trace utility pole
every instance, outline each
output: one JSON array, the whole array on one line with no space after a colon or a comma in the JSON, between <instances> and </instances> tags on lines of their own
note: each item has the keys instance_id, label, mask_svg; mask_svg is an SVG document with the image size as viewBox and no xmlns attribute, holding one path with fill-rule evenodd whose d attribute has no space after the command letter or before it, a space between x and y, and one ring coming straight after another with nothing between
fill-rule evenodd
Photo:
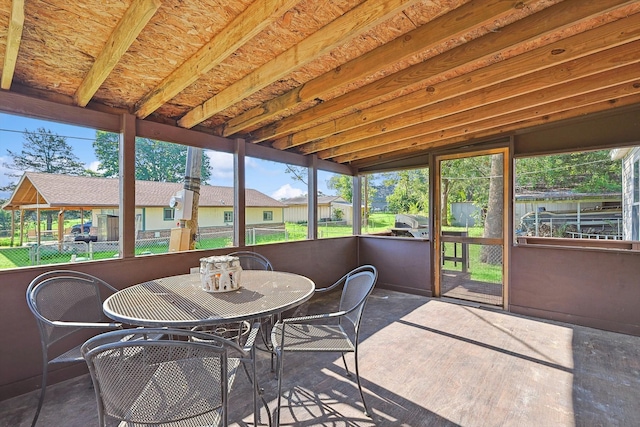
<instances>
[{"instance_id":1,"label":"utility pole","mask_svg":"<svg viewBox=\"0 0 640 427\"><path fill-rule=\"evenodd\" d=\"M187 152L186 167L184 185L184 190L189 190L193 192L191 215L191 220L180 220L180 226L185 227L189 229L189 249L195 249L196 240L198 229L198 211L200 190L201 178L202 154L202 149L189 146Z\"/></svg>"}]
</instances>

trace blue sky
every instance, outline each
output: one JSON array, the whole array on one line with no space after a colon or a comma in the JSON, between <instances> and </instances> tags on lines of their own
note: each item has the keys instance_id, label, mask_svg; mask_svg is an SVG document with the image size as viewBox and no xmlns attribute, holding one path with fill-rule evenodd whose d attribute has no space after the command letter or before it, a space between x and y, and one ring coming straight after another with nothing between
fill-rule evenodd
<instances>
[{"instance_id":1,"label":"blue sky","mask_svg":"<svg viewBox=\"0 0 640 427\"><path fill-rule=\"evenodd\" d=\"M4 114L0 114L0 187L4 186L15 180L5 174L10 171L3 165L11 162L6 149L19 153L22 148L24 130L34 131L42 127L57 135L65 137L68 144L73 147L73 152L88 169L97 170L98 164L93 148L92 143L95 138L95 130L52 122ZM262 192L276 199L299 196L307 193L306 185L292 179L291 175L284 173L284 165L275 162L265 161L248 157L246 164L246 186ZM231 154L207 151L211 161L211 185L233 186L233 163ZM319 190L325 194L333 194L326 186L326 182L331 175L320 171L318 181ZM6 198L9 194L0 192L0 198Z\"/></svg>"}]
</instances>

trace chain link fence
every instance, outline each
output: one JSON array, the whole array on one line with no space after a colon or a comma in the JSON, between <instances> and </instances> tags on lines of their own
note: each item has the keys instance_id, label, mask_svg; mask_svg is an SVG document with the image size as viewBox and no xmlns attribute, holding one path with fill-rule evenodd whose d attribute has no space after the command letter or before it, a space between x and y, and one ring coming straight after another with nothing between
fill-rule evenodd
<instances>
[{"instance_id":1,"label":"chain link fence","mask_svg":"<svg viewBox=\"0 0 640 427\"><path fill-rule=\"evenodd\" d=\"M17 247L6 247L0 248L0 269L16 268L21 267L76 262L114 258L119 257L119 241L111 241L86 242L82 241L66 242L49 241L51 242L31 243ZM298 233L302 236L293 236L283 227L281 228L251 228L246 230L246 245L255 245L288 241L293 237L297 239L306 239L306 231ZM196 249L211 249L233 247L233 231L228 229L223 231L201 233L196 236ZM139 239L135 241L135 254L139 256L168 253L170 248L170 236Z\"/></svg>"}]
</instances>

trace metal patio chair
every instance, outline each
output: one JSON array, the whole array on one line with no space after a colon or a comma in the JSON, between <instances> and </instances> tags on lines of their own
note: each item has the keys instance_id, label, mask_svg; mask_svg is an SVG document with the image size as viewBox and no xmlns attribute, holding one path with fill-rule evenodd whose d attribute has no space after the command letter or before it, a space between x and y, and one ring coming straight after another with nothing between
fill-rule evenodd
<instances>
[{"instance_id":1,"label":"metal patio chair","mask_svg":"<svg viewBox=\"0 0 640 427\"><path fill-rule=\"evenodd\" d=\"M255 386L255 361L250 350L243 348L234 341L213 335L181 329L153 328L136 329L107 332L89 339L82 347L82 354L87 363L94 386L98 408L99 426L104 427L113 425L140 426L228 426L229 393L241 364L250 363ZM165 334L166 339L153 339L160 334Z\"/></svg>"},{"instance_id":2,"label":"metal patio chair","mask_svg":"<svg viewBox=\"0 0 640 427\"><path fill-rule=\"evenodd\" d=\"M270 261L264 256L258 253L251 251L236 251L227 255L238 257L243 270L258 270L273 271L273 267ZM267 323L263 329L262 340L268 351L272 351L268 338L268 333L275 322L274 316L271 316L262 320ZM271 364L273 372L273 354L272 356Z\"/></svg>"},{"instance_id":3,"label":"metal patio chair","mask_svg":"<svg viewBox=\"0 0 640 427\"><path fill-rule=\"evenodd\" d=\"M371 265L363 265L349 272L332 285L326 288L317 289L316 292L327 292L343 285L339 308L335 312L283 319L274 325L271 336L272 345L277 357L278 377L278 390L277 407L275 413L275 425L279 427L281 405L282 385L284 370L284 354L288 352L340 352L348 376L351 376L345 358L345 353L354 352L356 379L363 405L365 415L369 415L369 411L365 401L360 379L358 365L358 356L359 328L367 297L371 294L377 280L377 269Z\"/></svg>"},{"instance_id":4,"label":"metal patio chair","mask_svg":"<svg viewBox=\"0 0 640 427\"><path fill-rule=\"evenodd\" d=\"M117 290L102 280L85 273L67 270L56 270L41 274L29 284L26 293L27 304L35 317L39 328L42 351L42 380L39 400L36 412L31 425L36 425L43 403L46 390L48 369L50 365L83 361L77 338L73 339L72 335L82 336L82 343L87 337L87 330L94 329L93 334L106 330L121 328L122 324L111 321L104 315L102 307L103 299Z\"/></svg>"},{"instance_id":5,"label":"metal patio chair","mask_svg":"<svg viewBox=\"0 0 640 427\"><path fill-rule=\"evenodd\" d=\"M221 338L225 338L229 340L233 340L242 347L245 352L249 355L249 360L242 358L242 366L253 389L254 421L254 425L257 426L259 422L258 397L259 396L267 413L269 427L271 424L271 415L270 410L264 396L263 392L258 383L256 375L256 367L255 340L260 332L261 322L256 320L251 326L248 321L242 322L241 334L223 330L218 326L211 326L195 327L190 330L214 336L213 341L214 343ZM200 342L207 342L208 338L204 339L202 335L189 338L191 341Z\"/></svg>"},{"instance_id":6,"label":"metal patio chair","mask_svg":"<svg viewBox=\"0 0 640 427\"><path fill-rule=\"evenodd\" d=\"M271 263L267 258L262 255L255 252L249 251L236 251L227 255L238 257L240 260L241 267L245 270L260 270L273 271L273 267Z\"/></svg>"}]
</instances>

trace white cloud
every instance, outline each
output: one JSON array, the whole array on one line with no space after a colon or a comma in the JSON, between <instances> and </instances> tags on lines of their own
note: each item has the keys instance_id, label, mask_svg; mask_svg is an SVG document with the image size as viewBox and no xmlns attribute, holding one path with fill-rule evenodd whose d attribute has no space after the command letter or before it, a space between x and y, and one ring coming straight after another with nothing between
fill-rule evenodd
<instances>
[{"instance_id":1,"label":"white cloud","mask_svg":"<svg viewBox=\"0 0 640 427\"><path fill-rule=\"evenodd\" d=\"M257 159L249 157L245 157L245 167L248 168L256 168L260 167L259 163L257 160Z\"/></svg>"},{"instance_id":2,"label":"white cloud","mask_svg":"<svg viewBox=\"0 0 640 427\"><path fill-rule=\"evenodd\" d=\"M100 166L100 162L96 160L97 161L90 162L90 163L86 165L86 168L90 170L95 172L99 172L100 171L99 166Z\"/></svg>"},{"instance_id":3,"label":"white cloud","mask_svg":"<svg viewBox=\"0 0 640 427\"><path fill-rule=\"evenodd\" d=\"M220 185L220 181L226 181L230 180L233 182L234 175L233 156L231 153L226 153L208 150L207 149L206 154L210 158L211 184L214 185Z\"/></svg>"},{"instance_id":4,"label":"white cloud","mask_svg":"<svg viewBox=\"0 0 640 427\"><path fill-rule=\"evenodd\" d=\"M301 196L305 194L303 190L292 187L289 183L282 186L271 195L271 197L277 200Z\"/></svg>"}]
</instances>

